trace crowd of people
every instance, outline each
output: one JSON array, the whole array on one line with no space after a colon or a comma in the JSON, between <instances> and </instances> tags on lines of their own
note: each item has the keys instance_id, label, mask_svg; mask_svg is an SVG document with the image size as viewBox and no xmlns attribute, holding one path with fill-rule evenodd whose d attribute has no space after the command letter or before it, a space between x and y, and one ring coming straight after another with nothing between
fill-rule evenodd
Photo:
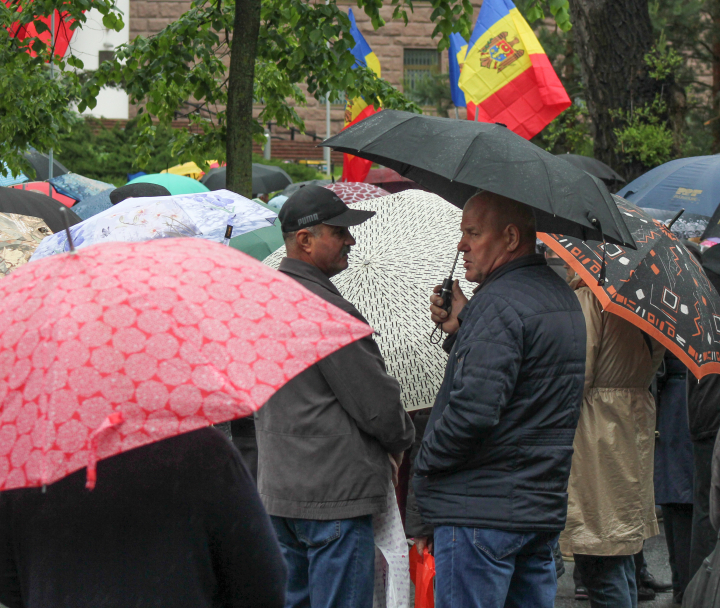
<instances>
[{"instance_id":1,"label":"crowd of people","mask_svg":"<svg viewBox=\"0 0 720 608\"><path fill-rule=\"evenodd\" d=\"M557 590L558 552L574 560L577 598L587 597L592 607L630 608L652 593L670 589L679 604L688 583L715 546L720 515L720 469L712 476L713 449L720 422L720 380L713 374L699 382L663 346L624 319L604 311L588 286L570 269L537 252L534 214L528 206L482 190L464 204L458 244L466 279L478 285L469 300L455 281L449 308L436 287L428 317L444 331L448 365L433 408L408 414L402 406L399 382L388 374L374 338L363 338L322 359L284 385L254 416L231 422L234 447L218 429L201 429L98 462L98 477L107 480L91 492L84 489L84 470L47 487L7 491L0 495L0 602L9 608L177 606L202 607L372 608L375 562L373 516L388 509L388 493L404 474L410 477L404 530L415 552L431 551L435 560L435 602L438 608L553 607ZM375 214L346 206L332 191L309 185L289 197L279 214L287 254L278 269L312 292L363 322L363 316L329 280L346 269L354 238L349 230ZM673 578L671 585L656 581L641 556L645 540L659 533L656 504L661 506ZM709 278L720 287L720 276L708 271Z\"/></svg>"}]
</instances>

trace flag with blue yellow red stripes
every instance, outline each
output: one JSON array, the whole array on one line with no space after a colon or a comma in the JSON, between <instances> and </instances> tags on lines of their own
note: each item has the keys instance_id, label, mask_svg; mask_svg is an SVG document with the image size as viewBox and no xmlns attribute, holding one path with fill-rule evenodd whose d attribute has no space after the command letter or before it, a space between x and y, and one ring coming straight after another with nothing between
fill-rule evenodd
<instances>
[{"instance_id":1,"label":"flag with blue yellow red stripes","mask_svg":"<svg viewBox=\"0 0 720 608\"><path fill-rule=\"evenodd\" d=\"M530 27L511 0L484 0L468 47L459 81L459 87L464 91L467 102L468 119L501 123L529 140L572 104L541 45Z\"/></svg>"}]
</instances>

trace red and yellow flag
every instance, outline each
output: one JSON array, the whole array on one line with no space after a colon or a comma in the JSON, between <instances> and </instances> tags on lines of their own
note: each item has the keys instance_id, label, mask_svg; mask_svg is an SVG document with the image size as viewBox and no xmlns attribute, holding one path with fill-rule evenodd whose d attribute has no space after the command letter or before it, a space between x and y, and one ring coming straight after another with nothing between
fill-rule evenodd
<instances>
[{"instance_id":1,"label":"red and yellow flag","mask_svg":"<svg viewBox=\"0 0 720 608\"><path fill-rule=\"evenodd\" d=\"M571 105L571 101L538 40L525 20L511 0L484 0L468 47L458 85L466 94L468 119L505 124L508 128L527 139L532 138L556 117Z\"/></svg>"},{"instance_id":2,"label":"red and yellow flag","mask_svg":"<svg viewBox=\"0 0 720 608\"><path fill-rule=\"evenodd\" d=\"M351 22L351 31L355 44L351 51L357 62L352 66L362 65L372 69L379 78L381 74L381 68L379 60L366 41L357 27L353 13L351 8L348 14ZM348 154L344 154L343 171L341 181L348 182L364 182L372 165L371 161ZM365 101L362 97L347 101L345 112L345 118L343 130L348 127L379 111Z\"/></svg>"}]
</instances>

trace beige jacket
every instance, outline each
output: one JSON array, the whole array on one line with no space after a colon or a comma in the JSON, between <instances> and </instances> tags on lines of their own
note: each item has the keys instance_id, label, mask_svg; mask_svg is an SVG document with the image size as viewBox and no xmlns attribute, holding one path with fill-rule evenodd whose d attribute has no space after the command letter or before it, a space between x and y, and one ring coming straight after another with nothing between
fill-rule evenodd
<instances>
[{"instance_id":1,"label":"beige jacket","mask_svg":"<svg viewBox=\"0 0 720 608\"><path fill-rule=\"evenodd\" d=\"M630 555L641 551L644 540L659 533L654 507L653 470L654 462L655 404L649 387L662 360L665 348L652 339L652 356L641 331L620 317L603 311L599 302L587 286L575 291L585 315L587 334L587 353L584 395L576 436L568 492L568 514L566 527L560 538L562 552L591 555Z\"/></svg>"}]
</instances>

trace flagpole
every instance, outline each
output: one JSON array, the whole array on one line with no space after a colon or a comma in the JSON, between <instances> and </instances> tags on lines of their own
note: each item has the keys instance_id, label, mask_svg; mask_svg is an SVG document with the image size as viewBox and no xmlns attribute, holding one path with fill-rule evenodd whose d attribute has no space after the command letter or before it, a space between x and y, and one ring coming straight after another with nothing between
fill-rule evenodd
<instances>
[{"instance_id":1,"label":"flagpole","mask_svg":"<svg viewBox=\"0 0 720 608\"><path fill-rule=\"evenodd\" d=\"M331 135L331 106L328 92L325 97L326 105L326 139L329 139ZM324 157L326 165L326 175L329 180L332 176L331 163L331 149L325 146L324 151ZM325 4L328 5L331 0L325 0ZM330 46L329 41L326 46Z\"/></svg>"},{"instance_id":2,"label":"flagpole","mask_svg":"<svg viewBox=\"0 0 720 608\"><path fill-rule=\"evenodd\" d=\"M50 68L51 72L51 80L54 79L54 57L55 35L55 9L53 8L51 16L51 64ZM54 163L53 158L53 148L51 147L49 151L49 160L48 179L53 179L53 167ZM49 193L52 198L52 191L53 190L49 189Z\"/></svg>"}]
</instances>

